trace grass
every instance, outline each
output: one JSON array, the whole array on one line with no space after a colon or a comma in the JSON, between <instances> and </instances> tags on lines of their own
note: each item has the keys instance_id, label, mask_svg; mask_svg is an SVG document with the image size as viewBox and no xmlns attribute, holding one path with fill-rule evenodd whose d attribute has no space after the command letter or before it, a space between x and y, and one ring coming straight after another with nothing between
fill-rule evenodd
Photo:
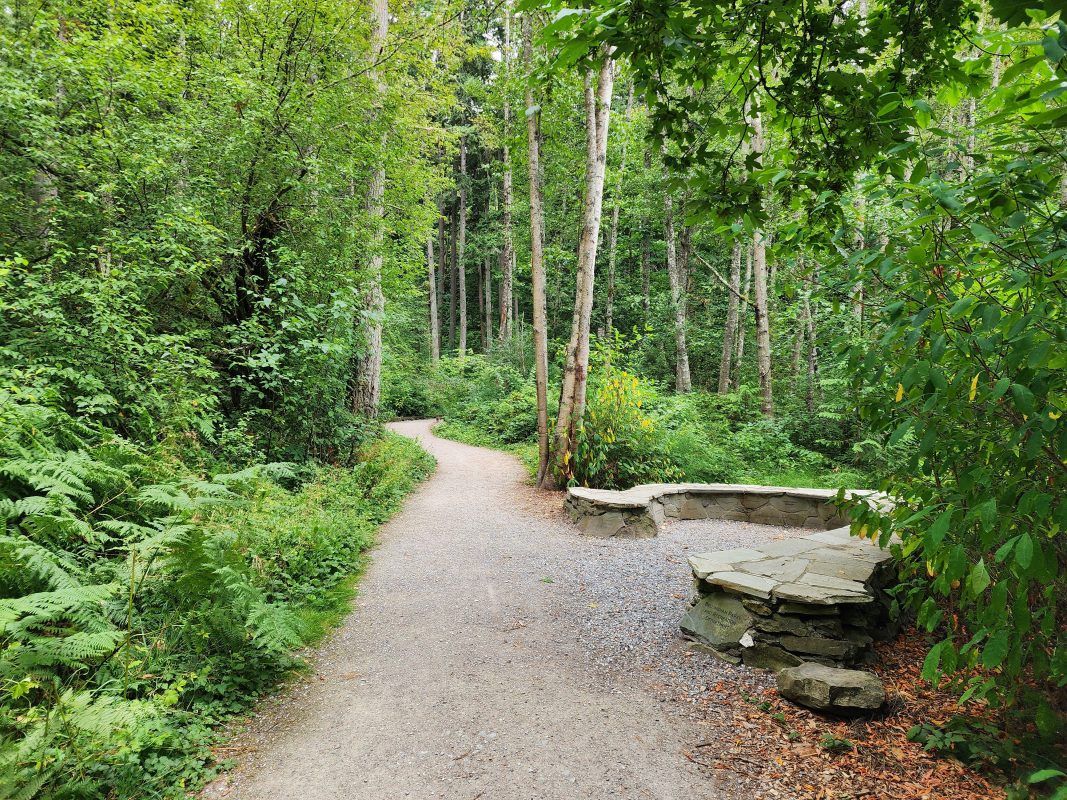
<instances>
[{"instance_id":1,"label":"grass","mask_svg":"<svg viewBox=\"0 0 1067 800\"><path fill-rule=\"evenodd\" d=\"M512 454L519 458L532 479L536 474L538 463L538 452L537 443L533 441L512 444L506 443L494 436L480 429L466 423L452 420L446 420L437 424L433 430L434 434L443 438L475 446L501 450Z\"/></svg>"}]
</instances>

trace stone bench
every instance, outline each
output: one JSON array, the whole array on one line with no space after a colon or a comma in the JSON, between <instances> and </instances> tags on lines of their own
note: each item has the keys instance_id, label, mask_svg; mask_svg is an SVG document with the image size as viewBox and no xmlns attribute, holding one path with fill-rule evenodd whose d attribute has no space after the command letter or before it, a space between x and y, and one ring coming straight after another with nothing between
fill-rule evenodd
<instances>
[{"instance_id":1,"label":"stone bench","mask_svg":"<svg viewBox=\"0 0 1067 800\"><path fill-rule=\"evenodd\" d=\"M685 635L730 661L776 671L810 661L837 668L862 665L871 658L873 640L895 635L888 616L888 598L884 591L894 579L890 552L870 541L851 536L848 527L742 548L703 553L688 558L695 579L692 605L680 624Z\"/></svg>"},{"instance_id":2,"label":"stone bench","mask_svg":"<svg viewBox=\"0 0 1067 800\"><path fill-rule=\"evenodd\" d=\"M590 489L577 487L568 490L565 507L582 534L602 538L618 537L641 538L655 536L661 523L667 519L721 519L826 530L848 525L848 515L836 506L838 490L776 487L736 484L692 484L649 484L622 491ZM846 493L846 499L864 499L870 502L884 503L883 497L870 491L851 490Z\"/></svg>"}]
</instances>

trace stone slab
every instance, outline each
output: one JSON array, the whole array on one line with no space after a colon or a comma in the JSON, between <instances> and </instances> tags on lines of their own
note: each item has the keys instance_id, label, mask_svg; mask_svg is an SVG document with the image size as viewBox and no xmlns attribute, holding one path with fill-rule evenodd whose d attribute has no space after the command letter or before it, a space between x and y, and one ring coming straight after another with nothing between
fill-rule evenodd
<instances>
[{"instance_id":1,"label":"stone slab","mask_svg":"<svg viewBox=\"0 0 1067 800\"><path fill-rule=\"evenodd\" d=\"M873 602L874 598L871 594L867 593L844 592L833 589L798 583L787 583L776 586L773 592L775 599L780 601L784 600L811 605L821 605L828 606L855 603L860 604Z\"/></svg>"},{"instance_id":2,"label":"stone slab","mask_svg":"<svg viewBox=\"0 0 1067 800\"><path fill-rule=\"evenodd\" d=\"M581 517L576 525L583 534L596 538L609 538L615 536L626 524L623 514L619 511L611 511L601 514Z\"/></svg>"},{"instance_id":3,"label":"stone slab","mask_svg":"<svg viewBox=\"0 0 1067 800\"><path fill-rule=\"evenodd\" d=\"M685 634L718 650L736 649L753 622L753 615L744 608L740 599L726 593L720 592L705 596L687 611L681 622L681 629Z\"/></svg>"},{"instance_id":4,"label":"stone slab","mask_svg":"<svg viewBox=\"0 0 1067 800\"><path fill-rule=\"evenodd\" d=\"M772 591L779 585L777 581L763 576L754 575L738 571L712 573L705 580L709 583L733 591L765 599L770 598Z\"/></svg>"},{"instance_id":5,"label":"stone slab","mask_svg":"<svg viewBox=\"0 0 1067 800\"><path fill-rule=\"evenodd\" d=\"M779 557L748 561L737 564L736 569L741 571L772 578L779 582L790 582L797 581L805 572L809 564L807 560L800 558Z\"/></svg>"}]
</instances>

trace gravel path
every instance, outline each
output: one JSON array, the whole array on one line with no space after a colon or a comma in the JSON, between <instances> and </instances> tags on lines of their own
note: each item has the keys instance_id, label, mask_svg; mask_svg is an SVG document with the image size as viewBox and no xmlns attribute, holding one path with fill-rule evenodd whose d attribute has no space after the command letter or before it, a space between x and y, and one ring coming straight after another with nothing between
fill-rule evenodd
<instances>
[{"instance_id":1,"label":"gravel path","mask_svg":"<svg viewBox=\"0 0 1067 800\"><path fill-rule=\"evenodd\" d=\"M635 798L730 800L745 795L729 773L700 771L688 754L692 746L715 747L716 723L694 707L710 682L725 680L764 686L767 679L687 649L676 631L689 589L686 552L727 548L796 532L742 523L676 523L655 540L606 542L579 537L559 510L559 498L526 487L524 470L512 456L433 437L429 420L393 424L397 432L417 438L438 460L437 472L381 531L380 544L362 581L354 612L315 656L312 676L263 706L236 743L239 766L205 790L205 797L244 800L442 798L497 800Z\"/></svg>"}]
</instances>

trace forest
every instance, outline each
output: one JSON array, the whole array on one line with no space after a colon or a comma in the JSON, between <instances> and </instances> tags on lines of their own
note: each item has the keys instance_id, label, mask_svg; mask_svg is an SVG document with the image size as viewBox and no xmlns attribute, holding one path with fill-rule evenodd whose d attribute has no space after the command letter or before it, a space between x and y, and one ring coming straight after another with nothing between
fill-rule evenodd
<instances>
[{"instance_id":1,"label":"forest","mask_svg":"<svg viewBox=\"0 0 1067 800\"><path fill-rule=\"evenodd\" d=\"M853 528L892 547L901 579L893 609L927 637L920 679L959 698L960 714L914 732L931 749L991 771L1011 797L1067 797L1067 505L1064 501L1067 380L1067 9L1058 0L733 0L633 1L312 0L16 0L0 8L0 592L0 795L19 799L185 797L218 772L220 727L301 666L297 649L318 642L346 612L376 530L434 465L426 452L382 427L388 420L439 417L438 435L519 454L537 486L619 488L654 482L720 482L882 490L897 500L893 510L862 512Z\"/></svg>"}]
</instances>

